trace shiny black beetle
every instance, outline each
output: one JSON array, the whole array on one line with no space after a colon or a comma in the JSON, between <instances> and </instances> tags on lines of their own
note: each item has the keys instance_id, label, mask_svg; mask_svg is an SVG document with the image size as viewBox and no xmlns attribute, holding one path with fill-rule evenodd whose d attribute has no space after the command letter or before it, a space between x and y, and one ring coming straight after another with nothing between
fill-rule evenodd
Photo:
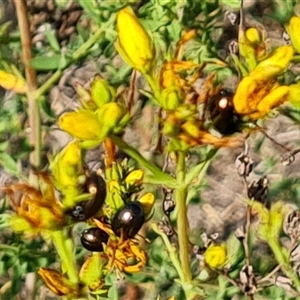
<instances>
[{"instance_id":1,"label":"shiny black beetle","mask_svg":"<svg viewBox=\"0 0 300 300\"><path fill-rule=\"evenodd\" d=\"M142 226L145 220L145 218L142 206L139 202L129 202L123 207L118 210L114 216L112 220L111 225L112 229L117 236L120 236L122 231L124 238L133 238L138 232Z\"/></svg>"},{"instance_id":2,"label":"shiny black beetle","mask_svg":"<svg viewBox=\"0 0 300 300\"><path fill-rule=\"evenodd\" d=\"M97 227L92 227L87 229L86 229L82 232L81 237L81 242L84 248L90 251L95 252L101 252L103 251L103 247L102 243L106 244L109 238L109 235L104 231Z\"/></svg>"},{"instance_id":3,"label":"shiny black beetle","mask_svg":"<svg viewBox=\"0 0 300 300\"><path fill-rule=\"evenodd\" d=\"M222 89L218 94L210 99L207 106L208 110L209 116L212 122L214 128L223 135L229 135L234 133L238 131L238 126L240 122L240 117L234 112L233 97L234 95L232 91L228 89Z\"/></svg>"},{"instance_id":4,"label":"shiny black beetle","mask_svg":"<svg viewBox=\"0 0 300 300\"><path fill-rule=\"evenodd\" d=\"M87 178L83 188L83 193L89 193L93 196L91 200L83 201L79 203L73 208L66 211L66 214L71 216L74 221L83 221L88 219L94 216L101 208L104 203L107 193L105 180L100 176L97 175L96 172L92 172Z\"/></svg>"}]
</instances>

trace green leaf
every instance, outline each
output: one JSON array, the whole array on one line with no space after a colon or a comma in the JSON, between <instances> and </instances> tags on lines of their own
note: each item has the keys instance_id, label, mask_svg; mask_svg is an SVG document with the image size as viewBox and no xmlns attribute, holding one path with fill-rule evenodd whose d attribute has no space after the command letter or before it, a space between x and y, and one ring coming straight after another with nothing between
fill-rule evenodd
<instances>
[{"instance_id":1,"label":"green leaf","mask_svg":"<svg viewBox=\"0 0 300 300\"><path fill-rule=\"evenodd\" d=\"M210 161L214 156L216 154L217 150L213 148L206 154L204 154L205 158L206 159L202 161L195 166L193 167L187 172L185 182L187 183L185 184L189 184L197 177L201 177L201 179L203 178L208 167L210 163Z\"/></svg>"},{"instance_id":2,"label":"green leaf","mask_svg":"<svg viewBox=\"0 0 300 300\"><path fill-rule=\"evenodd\" d=\"M242 261L245 255L244 250L244 248L241 242L235 235L236 234L231 234L227 240L226 241L228 263L230 264L230 269L232 270L238 263Z\"/></svg>"},{"instance_id":3,"label":"green leaf","mask_svg":"<svg viewBox=\"0 0 300 300\"><path fill-rule=\"evenodd\" d=\"M42 110L47 116L48 117L52 120L55 120L56 119L56 115L54 113L51 109L51 107L49 101L47 101L46 97L41 97L41 99L39 99L39 103L41 106ZM1 150L1 145L0 148Z\"/></svg>"},{"instance_id":4,"label":"green leaf","mask_svg":"<svg viewBox=\"0 0 300 300\"><path fill-rule=\"evenodd\" d=\"M61 55L54 55L52 56L42 56L34 57L30 62L31 67L35 69L36 70L46 71L53 70L58 70L61 63Z\"/></svg>"},{"instance_id":5,"label":"green leaf","mask_svg":"<svg viewBox=\"0 0 300 300\"><path fill-rule=\"evenodd\" d=\"M241 0L220 0L220 2L227 6L231 7L232 8L236 9L241 7Z\"/></svg>"},{"instance_id":6,"label":"green leaf","mask_svg":"<svg viewBox=\"0 0 300 300\"><path fill-rule=\"evenodd\" d=\"M17 174L18 172L17 164L16 162L11 156L4 152L3 152L1 153L0 154L0 163L6 171L12 174Z\"/></svg>"},{"instance_id":7,"label":"green leaf","mask_svg":"<svg viewBox=\"0 0 300 300\"><path fill-rule=\"evenodd\" d=\"M182 27L180 23L177 19L173 19L170 25L166 27L172 41L178 41L180 38L181 33L182 29Z\"/></svg>"},{"instance_id":8,"label":"green leaf","mask_svg":"<svg viewBox=\"0 0 300 300\"><path fill-rule=\"evenodd\" d=\"M90 15L94 20L95 21L98 23L100 22L100 18L98 13L98 6L97 1L93 0L85 1L87 0L78 0L79 4L83 7L84 11Z\"/></svg>"},{"instance_id":9,"label":"green leaf","mask_svg":"<svg viewBox=\"0 0 300 300\"><path fill-rule=\"evenodd\" d=\"M6 150L9 144L9 142L7 141L3 142L1 142L0 145L0 151L3 152Z\"/></svg>"},{"instance_id":10,"label":"green leaf","mask_svg":"<svg viewBox=\"0 0 300 300\"><path fill-rule=\"evenodd\" d=\"M46 26L46 29L45 34L48 41L50 45L55 51L59 52L60 50L60 46L57 39L54 31L49 28L49 26Z\"/></svg>"}]
</instances>

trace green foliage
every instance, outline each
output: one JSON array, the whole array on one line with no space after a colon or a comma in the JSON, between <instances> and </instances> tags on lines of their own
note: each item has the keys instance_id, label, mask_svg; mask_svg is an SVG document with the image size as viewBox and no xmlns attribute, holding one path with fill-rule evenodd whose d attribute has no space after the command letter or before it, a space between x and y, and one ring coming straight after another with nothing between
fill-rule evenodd
<instances>
[{"instance_id":1,"label":"green foliage","mask_svg":"<svg viewBox=\"0 0 300 300\"><path fill-rule=\"evenodd\" d=\"M65 16L52 24L34 24L35 9L29 10L33 37L43 25L42 41L32 45L33 58L27 63L36 71L37 81L29 75L23 60L21 33L12 21L0 24L0 72L0 85L10 90L0 89L0 174L9 173L14 184L0 187L8 195L0 201L0 299L13 299L21 295L27 273L41 271L34 288L38 298L41 285L45 283L54 293L64 295L65 299L118 299L126 295L128 286L135 286L145 299L165 300L196 299L298 299L300 294L299 265L294 252L299 244L299 177L296 172L286 178L282 175L265 187L251 187L252 177L281 172L279 157L264 151L267 142L273 143L282 149L291 151L291 162L299 151L272 141L258 132L265 129L264 119L272 116L270 111L289 99L290 106L279 107L278 114L288 117L297 127L300 123L298 74L296 68L282 67L286 64L294 67L300 56L296 53L288 62L281 57L272 60L273 46L265 39L253 43L245 38L246 28L237 24L223 26L228 12L240 10L242 1L206 0L167 1L159 0L142 1L124 0L109 1L85 0L72 1L80 8L80 17L74 24L68 19L73 12L68 0L54 2L56 15ZM219 148L232 147L235 155L250 135L251 151L262 159L258 168L241 175L246 188L237 191L243 216L232 226L235 210L223 219L224 204L218 205L215 199L206 200L204 192L214 174L208 172L211 163L217 164L217 171L224 167L217 153ZM130 236L126 223L118 234L112 227L114 216L131 202L140 206L144 227L143 238ZM100 252L89 256L80 241L80 231L96 225L110 237L102 242ZM223 82L242 88L242 100L249 110L239 112L233 95L230 102L231 116L222 110L223 103L216 102ZM272 1L267 6L276 22L284 27L299 6L299 1ZM76 140L76 151L65 152L71 142L58 154L63 145L46 144L48 133L57 130L57 125ZM229 31L238 42L254 55L254 65L250 68L246 58L229 51L224 42ZM242 124L230 135L216 128L212 115L216 111ZM187 219L188 208L201 210L206 205L201 226L213 227L217 223L217 235L206 233L206 228L196 228L189 233L189 222L194 225L196 220ZM102 188L90 181L92 177L90 157L96 147L104 149L106 155L95 154L105 180ZM71 94L72 108L64 107L58 114L49 90L59 82L58 91ZM7 85L4 78L8 73L13 79L25 78L29 88L26 94L15 94L14 81ZM262 14L255 12L255 28L266 33L270 30ZM134 30L117 26L120 12L128 16ZM225 198L229 188L236 189L229 181L239 181L231 175L216 184L223 186ZM291 88L279 99L266 99L278 86ZM72 34L60 38L56 29L63 21ZM255 4L244 10L246 27L254 25L249 23ZM95 218L76 218L80 209L86 209ZM94 71L85 77L76 71L91 65ZM166 200L176 203L174 211L163 211ZM27 5L42 5L39 9L47 11L46 2L35 0ZM32 120L39 115L39 128L30 128ZM286 286L275 283L278 275L286 279ZM242 163L246 164L250 154L245 148ZM1 16L5 15L7 6L0 4ZM97 199L103 207L94 212ZM57 101L64 106L64 97L60 94ZM145 149L136 138L149 143ZM18 227L23 233L18 235L11 230ZM67 75L69 68L75 66L73 74ZM130 182L126 181L132 173L136 176ZM255 69L260 62L265 70ZM145 125L150 110L151 121ZM148 197L139 202L149 189ZM168 189L167 194L160 191L162 187ZM125 154L127 158L121 162L120 156ZM246 86L244 79L252 82ZM252 116L258 113L260 120Z\"/></svg>"}]
</instances>

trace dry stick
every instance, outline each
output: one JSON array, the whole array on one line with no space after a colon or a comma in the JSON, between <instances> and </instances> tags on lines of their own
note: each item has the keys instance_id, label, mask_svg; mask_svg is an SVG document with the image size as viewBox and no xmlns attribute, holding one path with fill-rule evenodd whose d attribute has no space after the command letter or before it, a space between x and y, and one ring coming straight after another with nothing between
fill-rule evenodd
<instances>
[{"instance_id":1,"label":"dry stick","mask_svg":"<svg viewBox=\"0 0 300 300\"><path fill-rule=\"evenodd\" d=\"M31 50L31 39L29 22L27 13L26 0L14 0L17 16L20 33L22 48L22 54L23 62L25 70L25 74L27 85L28 113L30 132L29 141L33 148L29 156L29 160L30 164L36 168L40 167L41 160L40 156L41 148L41 139L40 116L36 98L33 95L37 88L36 71L30 67L30 61L32 57ZM30 279L31 285L26 284L27 286L27 299L35 299L36 287L35 289L36 278L36 274L28 274L27 281Z\"/></svg>"},{"instance_id":2,"label":"dry stick","mask_svg":"<svg viewBox=\"0 0 300 300\"><path fill-rule=\"evenodd\" d=\"M275 275L276 272L280 270L281 266L279 265L277 265L271 272L264 277L258 280L257 283L257 284L261 284L263 282L267 281L274 275Z\"/></svg>"},{"instance_id":3,"label":"dry stick","mask_svg":"<svg viewBox=\"0 0 300 300\"><path fill-rule=\"evenodd\" d=\"M33 147L33 151L31 151L29 158L30 164L36 168L40 167L41 160L40 156L41 148L41 136L40 119L40 115L37 103L37 99L35 98L34 93L37 88L36 71L30 67L30 60L32 59L31 46L31 39L29 22L27 14L26 0L14 0L17 16L21 39L22 47L22 54L25 71L27 86L28 112L29 123L30 129L30 135L29 139L30 143Z\"/></svg>"}]
</instances>

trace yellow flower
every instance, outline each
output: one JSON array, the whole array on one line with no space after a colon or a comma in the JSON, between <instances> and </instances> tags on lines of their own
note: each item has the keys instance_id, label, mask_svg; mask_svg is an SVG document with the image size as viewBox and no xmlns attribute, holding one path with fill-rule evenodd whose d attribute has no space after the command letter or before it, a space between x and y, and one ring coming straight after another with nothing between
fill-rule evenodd
<instances>
[{"instance_id":1,"label":"yellow flower","mask_svg":"<svg viewBox=\"0 0 300 300\"><path fill-rule=\"evenodd\" d=\"M19 78L12 74L7 73L4 71L0 70L0 86L1 86L6 89L11 90L12 90L16 93L26 93L27 89L27 87L26 83L23 79Z\"/></svg>"},{"instance_id":2,"label":"yellow flower","mask_svg":"<svg viewBox=\"0 0 300 300\"><path fill-rule=\"evenodd\" d=\"M74 137L80 140L94 140L96 141L101 139L101 125L96 114L91 111L82 109L75 112L69 112L62 115L59 119L58 123L60 128L64 130Z\"/></svg>"},{"instance_id":3,"label":"yellow flower","mask_svg":"<svg viewBox=\"0 0 300 300\"><path fill-rule=\"evenodd\" d=\"M237 113L248 116L252 119L257 119L264 116L273 108L281 104L288 99L289 90L289 86L280 86L277 80L277 78L288 66L293 56L294 51L292 46L281 46L273 52L271 56L262 61L250 72L248 76L244 77L239 84L235 95L233 99L234 106Z\"/></svg>"},{"instance_id":4,"label":"yellow flower","mask_svg":"<svg viewBox=\"0 0 300 300\"><path fill-rule=\"evenodd\" d=\"M226 244L216 245L211 244L207 249L204 254L205 263L211 268L214 269L223 267L226 263L227 259L227 253Z\"/></svg>"},{"instance_id":5,"label":"yellow flower","mask_svg":"<svg viewBox=\"0 0 300 300\"><path fill-rule=\"evenodd\" d=\"M147 73L151 69L154 59L154 51L151 40L148 34L143 27L140 22L135 15L131 8L127 7L118 12L117 19L118 40L115 46L119 53L126 62L126 63L143 73Z\"/></svg>"},{"instance_id":6,"label":"yellow flower","mask_svg":"<svg viewBox=\"0 0 300 300\"><path fill-rule=\"evenodd\" d=\"M94 147L103 141L103 139L109 135L112 131L116 130L120 131L126 124L126 122L121 122L123 117L126 115L123 109L118 103L114 102L110 102L103 105L94 112L87 109L81 109L75 112L69 112L62 115L59 119L58 123L60 128L64 130L74 137L82 141L81 146L84 148L89 148Z\"/></svg>"},{"instance_id":7,"label":"yellow flower","mask_svg":"<svg viewBox=\"0 0 300 300\"><path fill-rule=\"evenodd\" d=\"M300 53L300 36L299 32L300 28L300 17L298 16L294 16L288 21L290 22L286 25L286 29L291 39L292 44L298 53Z\"/></svg>"}]
</instances>

